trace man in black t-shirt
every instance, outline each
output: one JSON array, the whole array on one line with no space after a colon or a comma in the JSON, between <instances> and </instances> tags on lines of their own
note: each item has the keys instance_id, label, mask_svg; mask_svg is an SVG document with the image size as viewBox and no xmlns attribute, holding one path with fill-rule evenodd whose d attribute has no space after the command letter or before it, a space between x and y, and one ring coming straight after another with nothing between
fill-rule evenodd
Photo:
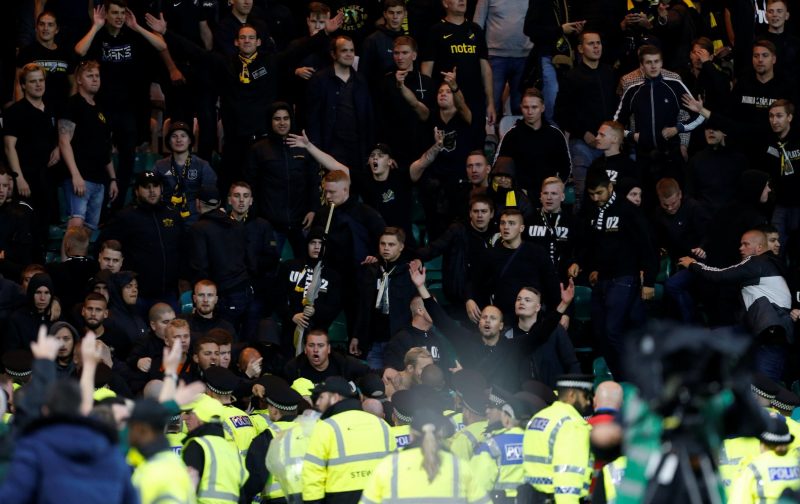
<instances>
[{"instance_id":1,"label":"man in black t-shirt","mask_svg":"<svg viewBox=\"0 0 800 504\"><path fill-rule=\"evenodd\" d=\"M443 80L443 72L451 72L457 69L465 100L470 108L477 117L481 117L484 109L489 125L493 125L496 116L493 98L492 71L488 61L488 51L483 30L476 24L466 19L467 2L463 0L442 0L446 13L444 19L429 30L428 39L423 46L421 72L433 78L438 83ZM476 132L484 130L484 121L475 119L471 125Z\"/></svg>"},{"instance_id":2,"label":"man in black t-shirt","mask_svg":"<svg viewBox=\"0 0 800 504\"><path fill-rule=\"evenodd\" d=\"M284 374L288 381L293 381L298 378L306 378L315 383L320 383L330 376L341 376L348 380L354 380L369 372L369 367L357 359L331 351L329 337L326 331L319 329L314 329L305 334L304 353L289 361L284 368Z\"/></svg>"},{"instance_id":3,"label":"man in black t-shirt","mask_svg":"<svg viewBox=\"0 0 800 504\"><path fill-rule=\"evenodd\" d=\"M111 159L111 130L104 114L96 102L95 97L100 88L100 76L99 63L92 61L80 63L76 71L76 80L78 91L68 102L64 114L58 121L59 147L70 176L64 180L64 193L70 218L68 226L86 226L92 229L96 229L100 219L100 213L103 205L105 188L104 183L109 180L109 197L113 201L118 193L118 189L114 166Z\"/></svg>"},{"instance_id":4,"label":"man in black t-shirt","mask_svg":"<svg viewBox=\"0 0 800 504\"><path fill-rule=\"evenodd\" d=\"M399 227L405 231L409 246L416 246L413 238L410 208L412 204L412 187L422 176L426 168L431 164L442 149L443 136L442 132L436 132L436 143L417 160L408 167L398 164L392 155L392 150L388 145L380 143L375 145L370 154L367 164L370 172L352 170L318 148L304 135L288 135L286 143L291 147L299 147L307 149L310 155L328 171L342 171L348 175L364 203L378 212L388 226Z\"/></svg>"},{"instance_id":5,"label":"man in black t-shirt","mask_svg":"<svg viewBox=\"0 0 800 504\"><path fill-rule=\"evenodd\" d=\"M193 335L202 335L213 329L223 329L236 337L236 331L233 325L228 321L224 319L216 313L216 309L219 299L217 292L217 286L212 280L204 279L195 283L192 294L193 310L191 314L181 314L178 318L185 320L189 323L190 328Z\"/></svg>"},{"instance_id":6,"label":"man in black t-shirt","mask_svg":"<svg viewBox=\"0 0 800 504\"><path fill-rule=\"evenodd\" d=\"M470 152L483 147L472 126L474 124L472 111L466 103L462 92L455 78L455 72L446 72L446 81L439 85L437 93L437 108L431 115L428 126L428 131L433 131L435 135L442 135L442 147L420 185L420 198L425 211L427 228L431 239L437 238L447 227L458 213L455 195L447 190L456 187L463 172L466 160Z\"/></svg>"},{"instance_id":7,"label":"man in black t-shirt","mask_svg":"<svg viewBox=\"0 0 800 504\"><path fill-rule=\"evenodd\" d=\"M409 36L401 35L394 39L393 56L396 70L385 75L378 92L373 91L376 100L377 118L392 118L392 120L378 120L378 141L386 143L395 151L395 158L402 165L409 164L421 153L428 143L430 138L427 130L424 126L435 108L436 94L432 79L413 68L417 57L417 42Z\"/></svg>"},{"instance_id":8,"label":"man in black t-shirt","mask_svg":"<svg viewBox=\"0 0 800 504\"><path fill-rule=\"evenodd\" d=\"M127 191L133 171L135 148L149 127L149 87L148 70L154 66L148 64L150 46L159 52L167 48L162 36L148 31L138 24L132 12L128 9L126 0L106 0L104 6L95 9L93 15L93 25L87 33L75 46L75 52L82 58L87 58L99 62L104 81L102 89L97 98L107 116L112 132L112 138L118 152L119 190L123 195ZM115 208L120 208L124 203L124 197L114 203ZM143 44L143 38L148 44Z\"/></svg>"},{"instance_id":9,"label":"man in black t-shirt","mask_svg":"<svg viewBox=\"0 0 800 504\"><path fill-rule=\"evenodd\" d=\"M247 24L256 30L258 38L262 43L258 50L259 53L266 54L275 52L275 43L270 36L268 27L266 22L255 8L252 1L242 0L232 0L230 4L230 10L221 16L213 36L214 50L226 56L231 57L237 54L239 48L235 44L241 27Z\"/></svg>"},{"instance_id":10,"label":"man in black t-shirt","mask_svg":"<svg viewBox=\"0 0 800 504\"><path fill-rule=\"evenodd\" d=\"M18 82L15 87L15 99L20 100L23 96L23 91L19 79L22 69L26 64L35 63L46 70L46 89L44 98L50 107L58 111L66 102L69 96L75 92L75 80L73 75L75 59L70 47L56 44L54 39L59 32L59 26L54 13L44 11L37 17L36 28L36 41L20 50L16 61Z\"/></svg>"},{"instance_id":11,"label":"man in black t-shirt","mask_svg":"<svg viewBox=\"0 0 800 504\"><path fill-rule=\"evenodd\" d=\"M52 109L44 102L46 73L42 67L31 63L24 66L19 75L24 97L6 110L4 125L4 145L8 163L11 169L16 175L17 194L26 201L30 202L35 210L37 237L41 241L46 239L50 204L55 196L46 171L60 160L60 152L58 148L55 115Z\"/></svg>"}]
</instances>

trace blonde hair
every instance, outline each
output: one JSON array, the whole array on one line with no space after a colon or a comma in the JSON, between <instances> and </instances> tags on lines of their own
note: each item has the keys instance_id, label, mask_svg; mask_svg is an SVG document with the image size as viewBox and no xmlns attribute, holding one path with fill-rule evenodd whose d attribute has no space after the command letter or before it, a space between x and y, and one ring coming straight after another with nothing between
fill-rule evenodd
<instances>
[{"instance_id":1,"label":"blonde hair","mask_svg":"<svg viewBox=\"0 0 800 504\"><path fill-rule=\"evenodd\" d=\"M415 367L417 363L420 358L432 358L432 356L426 348L422 347L413 347L407 351L404 357L404 365L406 368L410 365Z\"/></svg>"},{"instance_id":2,"label":"blonde hair","mask_svg":"<svg viewBox=\"0 0 800 504\"><path fill-rule=\"evenodd\" d=\"M176 318L176 319L171 320L165 329L165 334L169 334L170 338L174 334L174 330L185 328L190 328L189 323L185 320Z\"/></svg>"},{"instance_id":3,"label":"blonde hair","mask_svg":"<svg viewBox=\"0 0 800 504\"><path fill-rule=\"evenodd\" d=\"M433 481L439 473L441 462L439 451L439 443L436 434L436 426L430 422L422 426L422 438L421 449L423 456L423 461L422 466L428 476L429 484Z\"/></svg>"}]
</instances>

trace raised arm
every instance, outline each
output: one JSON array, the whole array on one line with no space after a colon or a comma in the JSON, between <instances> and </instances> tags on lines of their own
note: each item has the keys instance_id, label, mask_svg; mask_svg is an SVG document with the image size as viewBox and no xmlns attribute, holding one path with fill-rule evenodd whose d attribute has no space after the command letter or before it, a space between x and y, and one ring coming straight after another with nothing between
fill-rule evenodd
<instances>
[{"instance_id":1,"label":"raised arm","mask_svg":"<svg viewBox=\"0 0 800 504\"><path fill-rule=\"evenodd\" d=\"M463 93L460 89L456 81L456 68L455 66L451 72L442 72L443 80L449 86L453 96L455 106L458 112L467 123L471 125L472 119L472 113L466 103Z\"/></svg>"},{"instance_id":2,"label":"raised arm","mask_svg":"<svg viewBox=\"0 0 800 504\"><path fill-rule=\"evenodd\" d=\"M167 48L167 44L164 39L160 34L145 30L138 22L130 9L125 10L125 26L126 26L143 37L154 47L156 51L162 51Z\"/></svg>"},{"instance_id":3,"label":"raised arm","mask_svg":"<svg viewBox=\"0 0 800 504\"><path fill-rule=\"evenodd\" d=\"M494 125L496 117L496 112L494 104L493 91L493 81L492 70L488 59L481 58L480 61L480 65L481 75L483 82L487 105L486 110L487 118L489 125Z\"/></svg>"},{"instance_id":4,"label":"raised arm","mask_svg":"<svg viewBox=\"0 0 800 504\"><path fill-rule=\"evenodd\" d=\"M100 5L92 11L92 26L83 38L74 45L74 50L77 55L81 57L86 56L93 41L95 36L105 24L106 20L105 6Z\"/></svg>"},{"instance_id":5,"label":"raised arm","mask_svg":"<svg viewBox=\"0 0 800 504\"><path fill-rule=\"evenodd\" d=\"M417 182L423 174L426 168L432 164L438 155L443 149L444 131L434 128L435 143L418 159L411 164L410 169L410 177L413 182Z\"/></svg>"},{"instance_id":6,"label":"raised arm","mask_svg":"<svg viewBox=\"0 0 800 504\"><path fill-rule=\"evenodd\" d=\"M288 146L302 148L307 150L309 154L327 170L332 171L343 171L349 175L350 169L338 161L330 155L317 147L311 142L306 134L304 129L301 135L289 134L285 140Z\"/></svg>"},{"instance_id":7,"label":"raised arm","mask_svg":"<svg viewBox=\"0 0 800 504\"><path fill-rule=\"evenodd\" d=\"M80 350L82 361L82 370L80 379L81 399L81 405L80 410L82 415L88 416L92 409L94 401L93 397L95 377L97 365L101 360L101 354L97 344L96 336L91 330L82 338Z\"/></svg>"},{"instance_id":8,"label":"raised arm","mask_svg":"<svg viewBox=\"0 0 800 504\"><path fill-rule=\"evenodd\" d=\"M409 72L408 70L397 70L395 73L395 83L405 101L411 106L418 118L422 121L427 121L430 115L430 111L426 105L417 99L416 95L404 84L406 78Z\"/></svg>"}]
</instances>

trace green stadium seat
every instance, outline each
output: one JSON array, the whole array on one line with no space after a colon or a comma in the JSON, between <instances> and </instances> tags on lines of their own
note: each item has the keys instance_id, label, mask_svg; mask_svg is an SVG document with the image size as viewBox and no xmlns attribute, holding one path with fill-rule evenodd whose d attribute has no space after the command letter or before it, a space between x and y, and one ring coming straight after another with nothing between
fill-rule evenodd
<instances>
[{"instance_id":1,"label":"green stadium seat","mask_svg":"<svg viewBox=\"0 0 800 504\"><path fill-rule=\"evenodd\" d=\"M190 290L181 293L179 300L180 310L181 314L188 314L192 313L194 307L193 306L192 291Z\"/></svg>"}]
</instances>

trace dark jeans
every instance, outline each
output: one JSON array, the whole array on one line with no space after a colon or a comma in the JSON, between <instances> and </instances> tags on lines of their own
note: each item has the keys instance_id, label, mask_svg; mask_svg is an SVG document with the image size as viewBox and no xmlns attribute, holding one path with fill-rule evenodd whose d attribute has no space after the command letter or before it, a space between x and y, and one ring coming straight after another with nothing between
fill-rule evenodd
<instances>
[{"instance_id":1,"label":"dark jeans","mask_svg":"<svg viewBox=\"0 0 800 504\"><path fill-rule=\"evenodd\" d=\"M591 313L595 337L608 366L616 381L621 381L624 377L621 358L625 350L625 333L630 327L630 319L640 292L640 286L637 278L633 276L624 276L615 278L598 281L592 292Z\"/></svg>"},{"instance_id":2,"label":"dark jeans","mask_svg":"<svg viewBox=\"0 0 800 504\"><path fill-rule=\"evenodd\" d=\"M225 202L228 191L231 184L238 181L243 180L243 166L247 158L248 151L254 140L253 136L243 137L228 137L226 136L224 140L222 164L221 169L218 173L217 187Z\"/></svg>"},{"instance_id":3,"label":"dark jeans","mask_svg":"<svg viewBox=\"0 0 800 504\"><path fill-rule=\"evenodd\" d=\"M786 361L787 345L778 343L761 343L756 347L755 358L755 369L764 374L776 382L782 381Z\"/></svg>"},{"instance_id":4,"label":"dark jeans","mask_svg":"<svg viewBox=\"0 0 800 504\"><path fill-rule=\"evenodd\" d=\"M221 318L233 324L238 334L242 335L242 329L244 325L245 319L248 315L248 311L254 297L254 290L249 284L247 286L225 292L219 295L219 300L217 306L217 312Z\"/></svg>"},{"instance_id":5,"label":"dark jeans","mask_svg":"<svg viewBox=\"0 0 800 504\"><path fill-rule=\"evenodd\" d=\"M687 269L683 269L668 278L665 283L665 293L675 304L679 314L679 318L682 323L694 323L696 318L695 300L693 298L690 291L695 283L695 276Z\"/></svg>"},{"instance_id":6,"label":"dark jeans","mask_svg":"<svg viewBox=\"0 0 800 504\"><path fill-rule=\"evenodd\" d=\"M107 111L112 133L112 141L117 149L118 161L115 172L117 180L118 195L115 201L110 204L110 208L114 211L120 210L125 205L126 195L131 183L135 158L135 151L140 132L137 127L137 112L126 110L113 111Z\"/></svg>"}]
</instances>

